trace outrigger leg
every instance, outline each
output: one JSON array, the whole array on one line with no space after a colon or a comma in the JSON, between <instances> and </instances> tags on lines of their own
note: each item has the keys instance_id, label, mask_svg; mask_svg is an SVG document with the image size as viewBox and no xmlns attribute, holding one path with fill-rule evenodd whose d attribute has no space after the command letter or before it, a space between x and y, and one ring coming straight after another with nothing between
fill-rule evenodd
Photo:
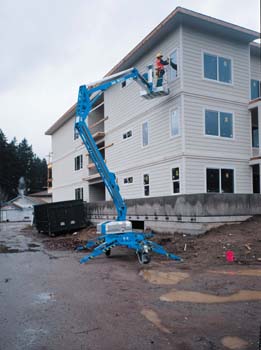
<instances>
[{"instance_id":1,"label":"outrigger leg","mask_svg":"<svg viewBox=\"0 0 261 350\"><path fill-rule=\"evenodd\" d=\"M110 256L111 249L116 246L121 246L129 248L135 250L138 257L139 262L142 264L148 264L151 259L150 253L153 252L163 255L171 259L178 261L183 261L180 257L168 252L160 245L152 241L145 239L154 235L152 234L144 234L132 232L127 233L106 235L100 236L95 240L91 240L84 246L78 247L77 250L88 249L98 245L92 252L81 259L80 263L85 263L90 260L104 253L106 256Z\"/></svg>"}]
</instances>

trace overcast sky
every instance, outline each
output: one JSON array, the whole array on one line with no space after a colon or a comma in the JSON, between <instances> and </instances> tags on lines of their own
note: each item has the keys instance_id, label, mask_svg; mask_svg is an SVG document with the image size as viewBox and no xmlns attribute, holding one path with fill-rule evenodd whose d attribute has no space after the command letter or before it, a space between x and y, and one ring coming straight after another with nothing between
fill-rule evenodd
<instances>
[{"instance_id":1,"label":"overcast sky","mask_svg":"<svg viewBox=\"0 0 261 350\"><path fill-rule=\"evenodd\" d=\"M178 1L170 0L58 0L0 0L0 41L1 45L0 84L0 127L10 141L14 136L20 141L25 136L32 145L34 152L41 157L46 157L51 150L51 137L44 135L45 131L70 107L76 102L79 85L101 78L146 35L178 5L255 30L260 32L259 4L261 0L182 0Z\"/></svg>"}]
</instances>

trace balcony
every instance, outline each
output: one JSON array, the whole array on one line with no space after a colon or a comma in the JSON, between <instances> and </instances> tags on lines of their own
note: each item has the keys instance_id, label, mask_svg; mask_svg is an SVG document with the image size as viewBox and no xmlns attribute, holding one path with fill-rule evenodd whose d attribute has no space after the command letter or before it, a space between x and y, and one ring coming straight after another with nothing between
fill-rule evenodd
<instances>
[{"instance_id":1,"label":"balcony","mask_svg":"<svg viewBox=\"0 0 261 350\"><path fill-rule=\"evenodd\" d=\"M248 109L249 109L251 118L251 126L252 150L251 154L250 163L253 164L257 162L260 162L261 156L260 142L261 138L261 99L260 97L256 99L251 101L250 101Z\"/></svg>"}]
</instances>

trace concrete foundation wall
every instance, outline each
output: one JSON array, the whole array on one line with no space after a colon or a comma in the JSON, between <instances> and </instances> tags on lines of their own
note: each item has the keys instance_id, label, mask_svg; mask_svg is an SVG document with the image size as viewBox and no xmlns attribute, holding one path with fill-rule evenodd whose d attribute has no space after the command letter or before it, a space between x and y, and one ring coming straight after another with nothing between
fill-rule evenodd
<instances>
[{"instance_id":1,"label":"concrete foundation wall","mask_svg":"<svg viewBox=\"0 0 261 350\"><path fill-rule=\"evenodd\" d=\"M153 198L145 198L126 200L128 210L127 219L133 221L144 221L144 227L163 233L167 233L181 232L193 234L205 233L208 229L227 223L234 223L243 221L254 215L261 215L261 195L257 194L195 194L189 195L170 196ZM113 204L110 200L106 202L87 203L87 217L91 222L96 223L106 220L116 219L117 214Z\"/></svg>"}]
</instances>

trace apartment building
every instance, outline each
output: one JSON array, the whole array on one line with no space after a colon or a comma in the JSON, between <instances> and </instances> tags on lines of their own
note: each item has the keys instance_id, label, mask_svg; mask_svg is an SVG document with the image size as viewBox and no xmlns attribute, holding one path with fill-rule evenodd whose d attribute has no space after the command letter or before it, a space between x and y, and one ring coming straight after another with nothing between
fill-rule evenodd
<instances>
[{"instance_id":1,"label":"apartment building","mask_svg":"<svg viewBox=\"0 0 261 350\"><path fill-rule=\"evenodd\" d=\"M164 85L169 91L168 95L149 100L140 97L140 88L135 81L128 81L122 85L116 85L105 92L103 97L96 104L88 118L88 124L99 148L110 170L116 174L123 198L157 197L184 194L209 193L260 193L260 174L261 152L259 145L261 137L261 46L254 42L259 36L257 32L185 9L178 7L106 75L110 75L134 66L142 73L146 72L147 66L154 63L157 52L161 51L165 57L170 57L178 66L177 72L171 68L167 68ZM53 201L82 198L90 202L110 199L98 173L78 135L74 130L75 104L47 130L46 134L52 136L52 185Z\"/></svg>"}]
</instances>

